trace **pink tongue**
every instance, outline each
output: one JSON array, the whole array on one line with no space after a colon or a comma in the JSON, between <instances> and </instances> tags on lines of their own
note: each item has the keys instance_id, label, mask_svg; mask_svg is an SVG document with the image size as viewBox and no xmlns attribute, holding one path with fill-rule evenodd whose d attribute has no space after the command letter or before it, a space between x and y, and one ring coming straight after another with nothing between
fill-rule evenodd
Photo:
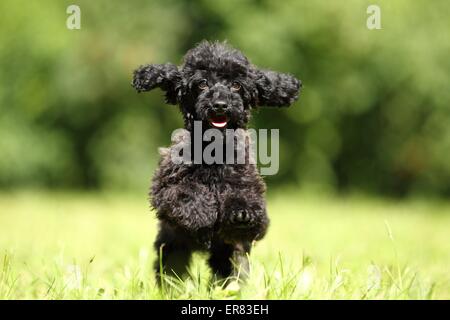
<instances>
[{"instance_id":1,"label":"pink tongue","mask_svg":"<svg viewBox=\"0 0 450 320\"><path fill-rule=\"evenodd\" d=\"M212 125L215 127L221 128L225 127L227 123L226 121L220 122L216 122L212 121Z\"/></svg>"},{"instance_id":2,"label":"pink tongue","mask_svg":"<svg viewBox=\"0 0 450 320\"><path fill-rule=\"evenodd\" d=\"M221 128L225 127L227 123L227 118L224 116L219 116L212 119L211 118L211 123L214 127Z\"/></svg>"}]
</instances>

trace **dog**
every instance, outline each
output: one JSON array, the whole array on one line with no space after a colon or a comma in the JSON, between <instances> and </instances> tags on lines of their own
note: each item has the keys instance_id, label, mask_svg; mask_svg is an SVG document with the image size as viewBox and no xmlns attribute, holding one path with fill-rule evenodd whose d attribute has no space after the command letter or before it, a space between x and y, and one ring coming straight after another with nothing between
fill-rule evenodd
<instances>
[{"instance_id":1,"label":"dog","mask_svg":"<svg viewBox=\"0 0 450 320\"><path fill-rule=\"evenodd\" d=\"M266 233L269 224L264 197L266 186L254 163L234 164L174 163L170 155L173 145L161 151L161 161L153 178L150 196L152 206L155 210L159 221L159 230L154 246L157 253L154 269L159 282L163 274L180 277L186 274L192 253L197 250L210 252L208 262L214 275L221 279L236 277L245 278L249 270L248 256L254 241L262 239ZM143 65L134 71L132 85L138 92L159 88L164 91L167 104L178 105L184 120L184 134L176 141L193 146L192 132L196 121L202 125L203 130L214 128L224 133L226 129L246 129L253 109L260 106L275 107L289 106L298 99L302 82L291 75L257 68L238 50L223 42L203 41L185 54L182 65L178 67L172 63Z\"/></svg>"}]
</instances>

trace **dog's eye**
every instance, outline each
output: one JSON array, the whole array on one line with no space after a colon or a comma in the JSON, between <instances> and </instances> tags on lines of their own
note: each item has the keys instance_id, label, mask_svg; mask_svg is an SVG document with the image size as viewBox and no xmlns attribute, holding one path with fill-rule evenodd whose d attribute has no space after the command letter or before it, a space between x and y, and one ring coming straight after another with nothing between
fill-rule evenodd
<instances>
[{"instance_id":1,"label":"dog's eye","mask_svg":"<svg viewBox=\"0 0 450 320\"><path fill-rule=\"evenodd\" d=\"M241 89L241 85L240 83L235 81L235 82L232 83L231 88L234 91L239 91Z\"/></svg>"},{"instance_id":2,"label":"dog's eye","mask_svg":"<svg viewBox=\"0 0 450 320\"><path fill-rule=\"evenodd\" d=\"M206 80L201 81L198 85L198 88L203 91L204 90L208 89L208 84Z\"/></svg>"}]
</instances>

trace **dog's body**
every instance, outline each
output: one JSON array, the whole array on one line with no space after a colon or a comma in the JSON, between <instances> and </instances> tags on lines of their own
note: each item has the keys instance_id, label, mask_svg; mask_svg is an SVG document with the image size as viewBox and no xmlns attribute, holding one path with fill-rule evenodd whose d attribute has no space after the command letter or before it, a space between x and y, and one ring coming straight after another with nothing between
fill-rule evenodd
<instances>
[{"instance_id":1,"label":"dog's body","mask_svg":"<svg viewBox=\"0 0 450 320\"><path fill-rule=\"evenodd\" d=\"M158 275L162 269L180 276L185 273L192 252L196 250L209 250L210 254L209 263L214 273L222 278L237 274L240 267L245 275L247 266L247 254L250 252L252 241L261 239L265 235L269 221L266 211L264 197L265 185L254 164L246 159L245 164L235 164L175 163L170 157L173 146L162 150L160 165L154 177L151 194L152 204L160 221L160 228L155 244L159 256L154 266ZM258 70L238 51L222 43L210 43L205 41L187 53L183 65L180 69L172 64L142 66L134 72L133 86L139 91L147 91L160 86L166 93L166 101L171 104L178 104L184 117L185 130L177 142L186 144L193 149L195 142L193 138L194 121L201 121L205 130L209 128L219 129L223 134L225 129L246 129L250 116L250 109L259 105L274 106L287 106L297 99L301 83L290 75L267 71Z\"/></svg>"}]
</instances>

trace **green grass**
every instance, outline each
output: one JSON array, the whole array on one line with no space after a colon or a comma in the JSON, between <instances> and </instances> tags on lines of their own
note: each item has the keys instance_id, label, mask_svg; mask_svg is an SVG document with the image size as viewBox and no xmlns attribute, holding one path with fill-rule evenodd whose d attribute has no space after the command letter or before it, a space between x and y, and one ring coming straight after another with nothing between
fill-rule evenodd
<instances>
[{"instance_id":1,"label":"green grass","mask_svg":"<svg viewBox=\"0 0 450 320\"><path fill-rule=\"evenodd\" d=\"M301 194L273 195L267 200L272 224L266 238L256 244L251 257L251 274L247 284L239 288L235 282L226 288L208 284L209 271L201 254L195 256L191 269L192 280L166 282L164 292L157 289L151 267L154 257L152 244L156 229L156 221L149 209L145 195L91 194L12 193L0 195L0 299L238 299L450 299L450 207L449 203L417 201L398 203L384 200L357 198L320 198Z\"/></svg>"}]
</instances>

